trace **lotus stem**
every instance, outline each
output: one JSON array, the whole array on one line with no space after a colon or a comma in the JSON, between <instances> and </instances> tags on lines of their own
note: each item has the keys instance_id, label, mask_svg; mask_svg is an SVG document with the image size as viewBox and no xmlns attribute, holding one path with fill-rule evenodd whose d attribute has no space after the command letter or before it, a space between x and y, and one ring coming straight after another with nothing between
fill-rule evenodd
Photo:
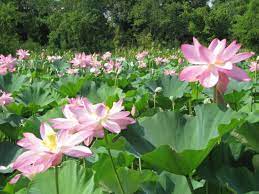
<instances>
[{"instance_id":1,"label":"lotus stem","mask_svg":"<svg viewBox=\"0 0 259 194\"><path fill-rule=\"evenodd\" d=\"M59 192L59 186L58 173L58 168L56 165L55 170L55 178L56 192L57 194L61 194Z\"/></svg>"},{"instance_id":2,"label":"lotus stem","mask_svg":"<svg viewBox=\"0 0 259 194\"><path fill-rule=\"evenodd\" d=\"M200 84L196 83L196 100L198 100L199 94L199 85Z\"/></svg>"},{"instance_id":3,"label":"lotus stem","mask_svg":"<svg viewBox=\"0 0 259 194\"><path fill-rule=\"evenodd\" d=\"M118 75L118 73L116 73L115 79L114 86L117 87Z\"/></svg>"},{"instance_id":4,"label":"lotus stem","mask_svg":"<svg viewBox=\"0 0 259 194\"><path fill-rule=\"evenodd\" d=\"M217 88L217 84L215 87L214 85L214 92L213 99L214 103L218 104L219 105L225 105L225 103L224 99L223 94L220 93Z\"/></svg>"},{"instance_id":5,"label":"lotus stem","mask_svg":"<svg viewBox=\"0 0 259 194\"><path fill-rule=\"evenodd\" d=\"M142 172L142 168L141 159L140 157L138 158L139 164L139 171Z\"/></svg>"},{"instance_id":6,"label":"lotus stem","mask_svg":"<svg viewBox=\"0 0 259 194\"><path fill-rule=\"evenodd\" d=\"M86 163L85 158L82 158L82 164L84 169L86 169Z\"/></svg>"},{"instance_id":7,"label":"lotus stem","mask_svg":"<svg viewBox=\"0 0 259 194\"><path fill-rule=\"evenodd\" d=\"M174 99L171 100L172 104L172 108L174 112L175 109L175 104Z\"/></svg>"},{"instance_id":8,"label":"lotus stem","mask_svg":"<svg viewBox=\"0 0 259 194\"><path fill-rule=\"evenodd\" d=\"M105 130L105 136L104 136L107 147L106 148L108 152L109 156L111 160L112 165L117 181L121 190L122 194L125 194L124 190L122 186L122 183L121 182L115 166L112 155L111 156L111 152L109 146L109 142L107 137L107 133Z\"/></svg>"},{"instance_id":9,"label":"lotus stem","mask_svg":"<svg viewBox=\"0 0 259 194\"><path fill-rule=\"evenodd\" d=\"M254 82L255 82L255 86L254 86L253 104L252 107L254 106L256 106L256 93L257 93L257 90L256 90L256 84L257 84L257 70L255 69L255 81ZM253 111L253 107L251 111L251 113ZM256 107L255 107L256 108Z\"/></svg>"},{"instance_id":10,"label":"lotus stem","mask_svg":"<svg viewBox=\"0 0 259 194\"><path fill-rule=\"evenodd\" d=\"M154 109L156 106L156 94L155 92L153 99L154 103L153 104Z\"/></svg>"},{"instance_id":11,"label":"lotus stem","mask_svg":"<svg viewBox=\"0 0 259 194\"><path fill-rule=\"evenodd\" d=\"M255 70L255 83L257 83L257 70Z\"/></svg>"},{"instance_id":12,"label":"lotus stem","mask_svg":"<svg viewBox=\"0 0 259 194\"><path fill-rule=\"evenodd\" d=\"M192 104L191 99L189 99L188 104L189 115L192 115Z\"/></svg>"},{"instance_id":13,"label":"lotus stem","mask_svg":"<svg viewBox=\"0 0 259 194\"><path fill-rule=\"evenodd\" d=\"M185 176L190 190L192 194L196 193L194 191L194 190L191 180L190 176Z\"/></svg>"}]
</instances>

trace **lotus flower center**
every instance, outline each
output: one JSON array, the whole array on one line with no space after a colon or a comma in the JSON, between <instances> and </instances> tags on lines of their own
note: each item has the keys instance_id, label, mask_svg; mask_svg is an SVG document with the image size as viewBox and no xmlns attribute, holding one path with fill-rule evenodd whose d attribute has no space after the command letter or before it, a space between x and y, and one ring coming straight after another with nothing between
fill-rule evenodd
<instances>
[{"instance_id":1,"label":"lotus flower center","mask_svg":"<svg viewBox=\"0 0 259 194\"><path fill-rule=\"evenodd\" d=\"M213 69L214 69L216 65L224 65L224 61L223 61L219 59L218 59L213 63L208 65L208 69L212 70Z\"/></svg>"},{"instance_id":2,"label":"lotus flower center","mask_svg":"<svg viewBox=\"0 0 259 194\"><path fill-rule=\"evenodd\" d=\"M219 59L217 59L215 63L215 65L223 65L224 63L225 62Z\"/></svg>"},{"instance_id":3,"label":"lotus flower center","mask_svg":"<svg viewBox=\"0 0 259 194\"><path fill-rule=\"evenodd\" d=\"M51 133L49 134L44 138L43 143L50 151L55 152L57 148L57 138L56 133Z\"/></svg>"}]
</instances>

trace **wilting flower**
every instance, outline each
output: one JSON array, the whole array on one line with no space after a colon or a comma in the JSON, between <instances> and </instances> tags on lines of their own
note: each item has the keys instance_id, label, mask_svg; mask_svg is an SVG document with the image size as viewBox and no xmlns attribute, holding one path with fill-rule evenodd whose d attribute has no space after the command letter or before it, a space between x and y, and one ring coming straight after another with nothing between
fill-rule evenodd
<instances>
[{"instance_id":1,"label":"wilting flower","mask_svg":"<svg viewBox=\"0 0 259 194\"><path fill-rule=\"evenodd\" d=\"M16 53L19 59L22 60L28 59L30 55L28 50L19 49L19 51L18 49Z\"/></svg>"},{"instance_id":2,"label":"wilting flower","mask_svg":"<svg viewBox=\"0 0 259 194\"><path fill-rule=\"evenodd\" d=\"M84 53L78 53L80 54L76 54L73 60L71 60L72 65L75 67L79 67L84 68L90 66L92 62L92 55L87 55Z\"/></svg>"},{"instance_id":3,"label":"wilting flower","mask_svg":"<svg viewBox=\"0 0 259 194\"><path fill-rule=\"evenodd\" d=\"M53 63L53 62L61 60L63 58L60 56L47 56L47 59L48 61Z\"/></svg>"},{"instance_id":4,"label":"wilting flower","mask_svg":"<svg viewBox=\"0 0 259 194\"><path fill-rule=\"evenodd\" d=\"M259 71L259 64L256 62L251 62L249 70L252 72Z\"/></svg>"},{"instance_id":5,"label":"wilting flower","mask_svg":"<svg viewBox=\"0 0 259 194\"><path fill-rule=\"evenodd\" d=\"M124 107L122 105L122 100L119 101L113 104L112 108L107 107L104 103L100 103L94 105L85 98L81 99L73 100L73 104L66 105L63 110L63 113L66 118L61 118L51 119L50 122L53 123L53 127L59 129L63 130L78 131L89 131L86 133L85 144L88 145L92 142L93 138L96 137L102 138L104 135L104 128L108 130L113 133L120 133L121 129L126 129L127 125L132 124L135 122L133 118L128 117L131 113L127 111L123 111ZM75 102L80 106L74 106Z\"/></svg>"},{"instance_id":6,"label":"wilting flower","mask_svg":"<svg viewBox=\"0 0 259 194\"><path fill-rule=\"evenodd\" d=\"M164 70L164 75L168 75L172 76L173 75L177 75L176 71L174 70Z\"/></svg>"},{"instance_id":7,"label":"wilting flower","mask_svg":"<svg viewBox=\"0 0 259 194\"><path fill-rule=\"evenodd\" d=\"M136 59L139 61L143 60L149 53L148 51L145 51L141 52L136 55Z\"/></svg>"},{"instance_id":8,"label":"wilting flower","mask_svg":"<svg viewBox=\"0 0 259 194\"><path fill-rule=\"evenodd\" d=\"M13 72L17 69L15 69L16 62L16 58L14 58L10 55L6 56L2 55L0 55L0 73L1 75L5 75L9 70L9 72Z\"/></svg>"},{"instance_id":9,"label":"wilting flower","mask_svg":"<svg viewBox=\"0 0 259 194\"><path fill-rule=\"evenodd\" d=\"M17 158L13 164L13 169L20 171L25 177L32 178L36 174L45 171L52 166L58 165L62 160L63 154L70 156L79 158L86 157L90 156L92 153L90 149L85 146L79 145L84 139L86 131L81 131L77 133L72 134L68 131L62 130L56 133L47 123L42 123L40 129L40 134L42 139L37 138L34 134L30 133L24 133L24 138L20 140L17 144L27 150ZM19 175L13 179L10 183L15 183L19 179Z\"/></svg>"},{"instance_id":10,"label":"wilting flower","mask_svg":"<svg viewBox=\"0 0 259 194\"><path fill-rule=\"evenodd\" d=\"M180 80L190 82L199 81L204 87L209 88L217 85L219 91L223 94L226 89L229 81L228 76L239 81L251 81L245 71L235 65L237 63L251 57L254 53L249 52L236 54L241 46L234 41L226 48L226 39L222 40L214 39L207 48L200 44L196 38L193 38L194 45L185 44L180 47L185 57L190 63L195 64L195 66L186 67L180 74Z\"/></svg>"},{"instance_id":11,"label":"wilting flower","mask_svg":"<svg viewBox=\"0 0 259 194\"><path fill-rule=\"evenodd\" d=\"M10 93L8 93L2 92L2 95L0 97L0 104L1 106L9 104L13 102L13 98Z\"/></svg>"},{"instance_id":12,"label":"wilting flower","mask_svg":"<svg viewBox=\"0 0 259 194\"><path fill-rule=\"evenodd\" d=\"M112 54L111 52L107 52L103 54L101 58L103 59L101 60L109 60L111 58Z\"/></svg>"}]
</instances>

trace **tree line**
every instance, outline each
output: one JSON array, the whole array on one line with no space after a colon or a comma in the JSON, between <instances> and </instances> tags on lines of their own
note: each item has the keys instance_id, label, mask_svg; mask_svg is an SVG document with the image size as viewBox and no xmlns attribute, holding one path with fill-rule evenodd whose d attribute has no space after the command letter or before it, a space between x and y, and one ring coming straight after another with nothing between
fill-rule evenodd
<instances>
[{"instance_id":1,"label":"tree line","mask_svg":"<svg viewBox=\"0 0 259 194\"><path fill-rule=\"evenodd\" d=\"M89 52L111 50L118 48L124 48L141 47L145 48L152 47L160 47L171 48L176 47L185 42L190 42L194 35L204 42L208 42L213 38L217 37L221 39L226 38L230 40L236 39L246 47L255 51L259 51L259 0L215 0L213 1L201 0L91 0L2 0L0 3L0 53L8 53L13 52L18 48L23 48L35 50L40 48L44 48L66 50L70 49Z\"/></svg>"}]
</instances>

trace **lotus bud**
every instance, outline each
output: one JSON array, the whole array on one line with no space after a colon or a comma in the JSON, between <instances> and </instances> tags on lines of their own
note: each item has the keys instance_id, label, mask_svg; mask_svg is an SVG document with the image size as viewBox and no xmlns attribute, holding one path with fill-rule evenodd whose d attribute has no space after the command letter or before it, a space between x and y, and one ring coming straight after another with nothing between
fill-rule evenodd
<instances>
[{"instance_id":1,"label":"lotus bud","mask_svg":"<svg viewBox=\"0 0 259 194\"><path fill-rule=\"evenodd\" d=\"M157 87L155 90L155 93L158 93L162 91L162 88L161 87Z\"/></svg>"},{"instance_id":2,"label":"lotus bud","mask_svg":"<svg viewBox=\"0 0 259 194\"><path fill-rule=\"evenodd\" d=\"M168 98L172 101L175 99L173 98L175 97L171 96Z\"/></svg>"}]
</instances>

